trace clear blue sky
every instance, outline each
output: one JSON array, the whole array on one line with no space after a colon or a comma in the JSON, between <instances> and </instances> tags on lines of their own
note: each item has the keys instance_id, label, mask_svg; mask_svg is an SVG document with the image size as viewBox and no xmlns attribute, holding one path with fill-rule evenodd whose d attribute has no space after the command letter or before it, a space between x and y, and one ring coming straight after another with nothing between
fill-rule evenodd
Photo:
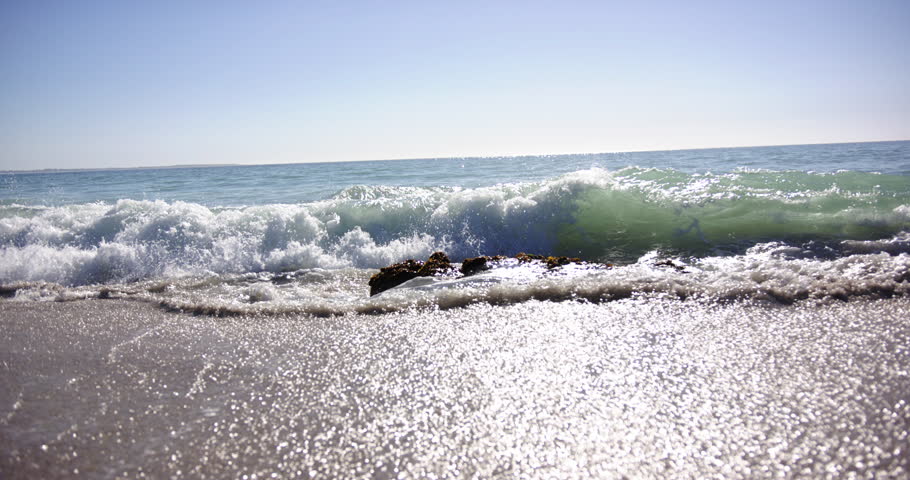
<instances>
[{"instance_id":1,"label":"clear blue sky","mask_svg":"<svg viewBox=\"0 0 910 480\"><path fill-rule=\"evenodd\" d=\"M429 157L596 152L701 147L910 139L910 1L593 2L411 2L47 1L0 2L0 169L119 167L197 163L270 163Z\"/></svg>"}]
</instances>

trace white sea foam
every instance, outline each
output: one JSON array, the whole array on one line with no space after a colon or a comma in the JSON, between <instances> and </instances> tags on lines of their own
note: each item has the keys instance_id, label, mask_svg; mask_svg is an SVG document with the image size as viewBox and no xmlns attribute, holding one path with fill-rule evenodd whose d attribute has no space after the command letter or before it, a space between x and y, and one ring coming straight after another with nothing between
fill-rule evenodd
<instances>
[{"instance_id":1,"label":"white sea foam","mask_svg":"<svg viewBox=\"0 0 910 480\"><path fill-rule=\"evenodd\" d=\"M910 221L910 205L900 205L893 210L894 214L895 214L900 218L906 221Z\"/></svg>"},{"instance_id":2,"label":"white sea foam","mask_svg":"<svg viewBox=\"0 0 910 480\"><path fill-rule=\"evenodd\" d=\"M175 310L220 314L267 314L300 313L319 315L389 312L417 308L456 308L476 303L509 304L532 300L602 302L643 295L652 295L695 301L756 301L780 303L849 301L854 299L885 298L910 295L910 254L855 254L833 259L812 258L782 243L761 244L741 255L668 261L653 251L632 264L612 267L596 264L569 265L551 271L541 264L523 264L511 259L489 271L469 277L448 276L416 278L373 297L368 296L367 280L373 270L352 268L303 270L284 274L253 274L174 278L165 283L150 281L101 289L89 287L66 289L39 282L18 285L17 298L21 300L61 300L100 296L126 297L149 301Z\"/></svg>"},{"instance_id":3,"label":"white sea foam","mask_svg":"<svg viewBox=\"0 0 910 480\"><path fill-rule=\"evenodd\" d=\"M777 241L807 258L885 252L895 255L910 251L904 232L910 230L910 208L896 196L884 197L866 189L867 177L860 178L856 187L850 187L848 174L813 175L799 172L782 173L684 174L675 171L632 167L613 172L595 167L539 182L507 184L479 188L362 186L346 188L332 198L310 203L215 208L188 202L121 200L109 205L101 202L36 209L25 214L15 209L0 217L0 285L23 281L47 281L69 286L197 276L296 271L303 269L377 268L408 258L424 259L434 251L445 251L455 260L482 254L514 254L520 251L577 256L592 260L629 264L653 249L670 256L708 258L743 254L750 247Z\"/></svg>"}]
</instances>

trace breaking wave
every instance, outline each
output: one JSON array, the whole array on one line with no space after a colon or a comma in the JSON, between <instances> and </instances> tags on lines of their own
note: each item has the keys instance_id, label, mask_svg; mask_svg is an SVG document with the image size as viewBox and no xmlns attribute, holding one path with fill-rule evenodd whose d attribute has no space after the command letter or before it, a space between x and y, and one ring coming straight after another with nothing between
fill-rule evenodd
<instances>
[{"instance_id":1,"label":"breaking wave","mask_svg":"<svg viewBox=\"0 0 910 480\"><path fill-rule=\"evenodd\" d=\"M454 260L484 254L513 255L521 251L581 257L585 260L616 263L630 268L651 251L667 257L697 259L703 266L742 257L762 244L800 250L800 261L828 262L900 256L900 266L910 250L910 187L906 177L854 172L824 173L741 171L725 174L694 174L665 169L631 167L613 172L597 168L577 171L544 181L499 185L481 188L353 186L317 202L239 207L212 207L194 203L132 200L51 207L12 205L0 206L0 284L50 282L66 286L127 283L189 277L376 268L408 258L425 258L434 251L443 250ZM252 296L267 299L273 293L263 290Z\"/></svg>"}]
</instances>

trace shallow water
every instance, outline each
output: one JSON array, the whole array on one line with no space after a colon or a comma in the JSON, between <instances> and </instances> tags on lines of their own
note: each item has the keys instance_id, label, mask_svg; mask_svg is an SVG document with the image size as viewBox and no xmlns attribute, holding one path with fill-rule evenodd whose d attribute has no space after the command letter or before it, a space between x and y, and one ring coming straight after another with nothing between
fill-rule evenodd
<instances>
[{"instance_id":1,"label":"shallow water","mask_svg":"<svg viewBox=\"0 0 910 480\"><path fill-rule=\"evenodd\" d=\"M0 475L4 478L154 478L190 476L197 478L624 478L906 478L910 473L907 450L910 433L910 302L906 298L784 305L771 301L705 301L638 295L607 303L527 301L498 307L484 303L446 310L426 308L379 315L351 315L323 318L300 315L216 317L168 313L146 303L109 300L62 302L0 302Z\"/></svg>"}]
</instances>

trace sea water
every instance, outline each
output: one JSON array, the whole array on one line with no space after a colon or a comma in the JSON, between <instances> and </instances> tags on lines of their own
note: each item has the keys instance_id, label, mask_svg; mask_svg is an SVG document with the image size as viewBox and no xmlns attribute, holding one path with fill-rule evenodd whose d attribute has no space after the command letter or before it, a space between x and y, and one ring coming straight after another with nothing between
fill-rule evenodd
<instances>
[{"instance_id":1,"label":"sea water","mask_svg":"<svg viewBox=\"0 0 910 480\"><path fill-rule=\"evenodd\" d=\"M910 142L867 143L498 158L459 158L313 164L5 173L0 178L0 284L13 299L64 299L116 294L202 311L338 313L410 308L416 305L456 306L477 302L519 302L532 298L607 300L644 292L729 299L770 299L787 302L807 298L879 297L906 294L910 258ZM579 257L588 264L553 271L511 263L471 279L420 280L370 299L366 282L375 269L410 258L423 260L436 251L443 251L455 262L478 255L514 255L520 252Z\"/></svg>"},{"instance_id":2,"label":"sea water","mask_svg":"<svg viewBox=\"0 0 910 480\"><path fill-rule=\"evenodd\" d=\"M3 173L0 181L0 478L907 478L910 473L910 142L871 143L504 158L466 158L315 164ZM477 275L416 278L370 298L367 282L379 267L410 258L422 260L441 250L456 264L468 256L526 253L580 257L584 262L556 268L510 260Z\"/></svg>"}]
</instances>

